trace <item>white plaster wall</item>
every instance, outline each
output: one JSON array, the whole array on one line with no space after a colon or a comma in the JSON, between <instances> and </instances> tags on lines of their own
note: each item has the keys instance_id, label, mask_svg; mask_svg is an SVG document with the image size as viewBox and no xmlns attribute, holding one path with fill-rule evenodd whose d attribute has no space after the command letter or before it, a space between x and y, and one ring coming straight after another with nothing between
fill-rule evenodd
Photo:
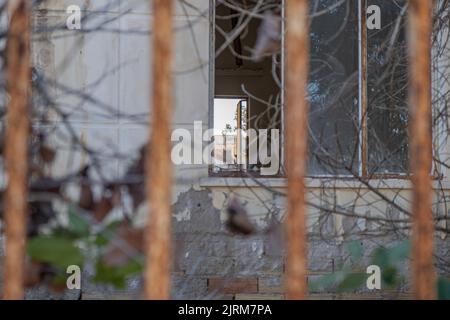
<instances>
[{"instance_id":1,"label":"white plaster wall","mask_svg":"<svg viewBox=\"0 0 450 320\"><path fill-rule=\"evenodd\" d=\"M151 31L152 15L151 1L142 0L136 1L89 1L54 0L48 1L34 12L34 25L64 25L67 18L66 9L69 5L76 4L88 9L82 13L91 17L81 26L85 30L94 29L105 20L109 20L103 31L89 32L84 33L76 30L57 31L44 36L44 40L33 44L33 56L36 67L44 72L49 79L54 79L67 88L88 94L97 101L92 102L74 95L68 94L57 88L52 89L58 107L70 114L69 119L77 134L92 150L103 150L106 154L115 152L125 155L127 159L106 159L102 163L102 170L107 177L114 177L120 175L133 156L148 139L148 120L151 109L152 71L151 61L152 57L151 36L141 33ZM208 127L209 2L202 0L190 1L199 11L194 10L188 6L184 8L176 1L174 22L175 26L174 97L174 107L173 128L186 128L192 132L194 121L203 121L204 129ZM87 156L81 152L72 152L66 149L69 137L63 135L63 124L57 122L57 117L53 114L48 125L62 129L56 131L52 138L59 151L57 160L51 171L56 175L63 175L74 170L87 161ZM176 166L175 171L175 179L189 180L207 175L207 166ZM174 201L178 192L189 189L192 185L180 183L175 188Z\"/></svg>"}]
</instances>

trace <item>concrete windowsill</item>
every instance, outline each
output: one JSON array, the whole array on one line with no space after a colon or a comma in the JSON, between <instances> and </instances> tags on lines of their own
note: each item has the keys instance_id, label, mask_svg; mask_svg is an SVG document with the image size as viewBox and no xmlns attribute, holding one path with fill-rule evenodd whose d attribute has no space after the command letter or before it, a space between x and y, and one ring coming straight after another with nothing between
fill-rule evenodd
<instances>
[{"instance_id":1,"label":"concrete windowsill","mask_svg":"<svg viewBox=\"0 0 450 320\"><path fill-rule=\"evenodd\" d=\"M309 188L327 188L350 189L367 189L374 188L379 190L382 189L388 189L407 190L411 189L411 182L407 179L374 179L369 181L369 187L356 179L329 177L318 178L306 178L306 186ZM220 187L232 187L236 188L245 187L250 187L255 188L264 186L272 188L286 188L287 184L286 178L269 178L227 177L208 177L200 179L200 186L209 188ZM434 188L441 190L450 190L450 181L433 181Z\"/></svg>"}]
</instances>

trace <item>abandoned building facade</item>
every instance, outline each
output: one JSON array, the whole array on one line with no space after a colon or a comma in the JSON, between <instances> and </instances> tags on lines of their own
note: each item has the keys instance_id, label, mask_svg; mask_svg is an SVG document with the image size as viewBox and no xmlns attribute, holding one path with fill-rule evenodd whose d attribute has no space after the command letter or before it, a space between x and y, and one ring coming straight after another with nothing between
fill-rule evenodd
<instances>
[{"instance_id":1,"label":"abandoned building facade","mask_svg":"<svg viewBox=\"0 0 450 320\"><path fill-rule=\"evenodd\" d=\"M203 162L174 164L173 207L173 297L192 299L220 298L229 299L284 299L283 278L285 261L282 224L286 209L286 180L284 176L283 114L284 96L284 46L283 1L233 1L191 0L175 2L175 48L173 80L173 130L181 129L196 137L195 128L214 129L214 157L230 157L231 163L217 165ZM363 250L356 270L364 272L372 262L372 253L380 246L391 246L407 239L411 186L408 176L408 118L406 9L403 1L373 1L349 0L338 6L333 6L337 1L320 0L311 11L311 71L308 89L310 108L309 124L310 140L309 175L306 180L308 208L308 282L312 284L323 276L355 265L350 247L356 240ZM48 92L70 122L80 140L104 156L98 158L101 174L112 179L122 176L148 139L152 124L148 124L151 96L151 27L152 14L151 1L141 0L114 1L50 0L32 9L32 24L37 31L32 43L32 61L35 74L54 82ZM448 158L450 154L450 145L447 138L448 118L437 115L444 113L450 88L446 80L450 44L440 45L449 31L443 28L436 37L433 55L433 129L435 189L434 214L448 218L450 211L446 205L450 191ZM64 125L57 113L49 112L46 120L38 119L33 125L52 128L51 143L59 152L55 162L44 169L55 176L63 176L92 161L87 151L64 148L71 138L64 133ZM400 281L395 287L378 290L363 288L345 293L311 286L311 297L323 299L356 298L408 298L410 285L407 281ZM227 205L233 199L237 199L259 231L248 236L231 233L226 227ZM140 278L132 278L126 290L114 290L91 284L87 268L82 290L85 297L133 297L140 289ZM449 274L448 219L437 221L436 242L436 265L439 273ZM145 225L148 208L145 202L133 211L125 198L121 207L110 213L109 220L126 214L138 228ZM267 129L268 147L253 164L248 131ZM68 15L67 7L75 4L82 8L82 25L80 31L51 26L65 26ZM381 29L366 28L366 12L361 3L378 5L381 9ZM277 157L280 164L275 173L263 174ZM402 274L409 273L408 261L402 261L400 268ZM235 162L239 150L243 150L244 163ZM35 108L46 108L46 104L36 98ZM275 144L273 139L279 132L279 143ZM176 135L173 144L181 143Z\"/></svg>"}]
</instances>

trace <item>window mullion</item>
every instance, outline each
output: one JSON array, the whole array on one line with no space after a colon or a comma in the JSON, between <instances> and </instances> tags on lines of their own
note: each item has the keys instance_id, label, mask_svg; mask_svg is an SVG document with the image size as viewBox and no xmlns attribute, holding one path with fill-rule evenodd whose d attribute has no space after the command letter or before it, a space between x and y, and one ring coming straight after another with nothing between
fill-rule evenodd
<instances>
[{"instance_id":1,"label":"window mullion","mask_svg":"<svg viewBox=\"0 0 450 320\"><path fill-rule=\"evenodd\" d=\"M366 16L367 0L358 0L358 39L359 61L358 71L359 75L358 84L358 116L359 136L358 140L359 144L358 148L359 152L359 173L361 177L367 177L368 172L367 168L368 148L367 144L368 140L367 133L367 101L368 103L367 94L367 37Z\"/></svg>"}]
</instances>

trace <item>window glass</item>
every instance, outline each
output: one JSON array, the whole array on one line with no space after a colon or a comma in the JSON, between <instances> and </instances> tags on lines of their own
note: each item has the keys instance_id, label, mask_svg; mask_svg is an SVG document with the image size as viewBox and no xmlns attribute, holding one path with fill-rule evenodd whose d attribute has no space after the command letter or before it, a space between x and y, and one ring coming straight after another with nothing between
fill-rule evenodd
<instances>
[{"instance_id":1,"label":"window glass","mask_svg":"<svg viewBox=\"0 0 450 320\"><path fill-rule=\"evenodd\" d=\"M335 0L310 1L312 18L310 36L311 40L311 59L310 76L308 87L310 106L309 124L310 128L310 150L309 173L313 175L332 174L349 174L348 169L358 171L358 149L357 144L358 126L358 28L357 1L350 0L327 12L327 9L336 4Z\"/></svg>"},{"instance_id":2,"label":"window glass","mask_svg":"<svg viewBox=\"0 0 450 320\"><path fill-rule=\"evenodd\" d=\"M405 26L406 11L405 0L348 0L343 2L336 0L311 0L310 5L310 70L306 96L310 102L309 121L309 176L334 175L361 175L406 173L408 169L408 147L407 126L408 120L407 93L408 83ZM248 148L248 143L241 143L246 137L238 137L230 131L239 123L237 110L245 110L246 120L245 125L249 132L271 129L282 130L282 69L281 40L282 36L281 1L277 0L268 1L258 8L256 2L227 1L216 1L214 91L215 97L234 97L235 101L220 98L214 100L214 127L221 131L226 118L230 126L228 134L215 135L234 137L233 145L226 141L215 151L226 159L226 152L237 145ZM380 9L381 28L362 25L360 20L366 13L360 5L366 2L368 8L375 5ZM256 174L264 166L258 158L257 164L245 165L217 166L220 172L245 170ZM245 109L236 106L236 101L244 96ZM254 16L248 14L248 10L257 10ZM370 9L366 16L370 19L373 13ZM221 110L224 103L232 105Z\"/></svg>"},{"instance_id":3,"label":"window glass","mask_svg":"<svg viewBox=\"0 0 450 320\"><path fill-rule=\"evenodd\" d=\"M406 17L405 1L369 0L368 5L378 5L381 10L381 30L368 30L368 70L367 75L368 79L368 115L367 119L368 137L368 173L406 173L408 168L408 139L407 135L408 113L407 99L408 89L408 66L405 31Z\"/></svg>"}]
</instances>

